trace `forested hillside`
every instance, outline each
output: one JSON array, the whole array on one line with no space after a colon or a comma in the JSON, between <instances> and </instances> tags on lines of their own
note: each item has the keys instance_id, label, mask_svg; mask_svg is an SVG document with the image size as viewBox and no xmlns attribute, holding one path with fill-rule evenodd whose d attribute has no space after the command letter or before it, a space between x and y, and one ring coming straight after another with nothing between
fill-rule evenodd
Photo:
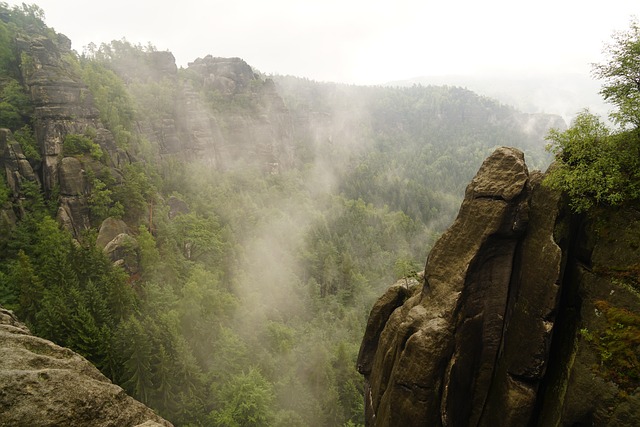
<instances>
[{"instance_id":1,"label":"forested hillside","mask_svg":"<svg viewBox=\"0 0 640 427\"><path fill-rule=\"evenodd\" d=\"M544 136L550 127L565 127L559 116L529 115L457 87L360 87L315 82L295 77L261 75L239 58L200 57L186 68L177 68L172 54L122 40L89 47L80 54L71 50L69 40L46 26L43 11L36 6L11 7L0 2L0 292L0 306L13 310L36 334L81 353L115 383L177 425L355 426L363 424L363 382L354 365L368 313L375 298L396 280L417 275L434 240L451 221L460 203L464 187L493 148L506 144L524 149L529 166L545 167Z\"/></svg>"}]
</instances>

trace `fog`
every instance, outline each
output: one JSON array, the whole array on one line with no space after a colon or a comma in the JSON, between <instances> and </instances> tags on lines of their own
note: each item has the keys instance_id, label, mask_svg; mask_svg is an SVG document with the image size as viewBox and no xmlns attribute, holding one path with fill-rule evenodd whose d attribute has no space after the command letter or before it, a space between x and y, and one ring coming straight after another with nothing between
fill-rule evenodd
<instances>
[{"instance_id":1,"label":"fog","mask_svg":"<svg viewBox=\"0 0 640 427\"><path fill-rule=\"evenodd\" d=\"M192 225L158 214L157 224L139 224L164 272L138 284L146 299L138 314L144 333L161 335L167 348L177 348L172 360L191 381L150 390L160 403L173 393L198 410L161 406L161 410L185 423L203 419L220 421L230 404L224 396L237 382L257 372L252 386L268 388L262 412L284 424L293 411L299 425L341 425L361 421L362 380L354 368L357 350L372 302L397 279L420 270L435 238L453 220L466 185L484 158L498 145L514 145L528 151L537 166L549 164L543 149L544 123L557 123L555 115L539 120L461 88L467 87L531 113L555 113L568 120L583 107L605 108L585 92L598 92L583 79L613 30L626 28L632 3L612 1L606 11L576 2L539 2L527 8L504 1L455 3L413 2L332 2L288 2L110 2L97 6L83 2L40 2L49 25L70 37L79 54L87 44L122 39L172 51L180 68L199 57L240 57L261 73L255 75L240 61L212 62L174 73L142 68L150 51L132 49L105 66L125 73L141 144L153 145L154 150L130 147L139 161L157 175L158 198L175 197L183 202ZM457 86L396 88L417 83ZM167 337L159 333L167 323L177 335ZM200 243L203 250L197 257L190 251ZM161 364L151 357L146 366ZM123 373L123 384L132 383Z\"/></svg>"},{"instance_id":2,"label":"fog","mask_svg":"<svg viewBox=\"0 0 640 427\"><path fill-rule=\"evenodd\" d=\"M102 3L73 0L63 1L41 0L36 3L45 10L48 25L70 37L78 53L91 42L98 43L125 38L134 43L153 43L161 50L171 50L182 67L195 58L206 55L240 57L263 72L294 75L322 81L362 84L378 84L424 76L453 75L468 76L475 75L539 73L545 74L566 73L589 74L591 63L600 61L602 43L613 31L626 28L631 16L639 12L635 0L611 0L605 5L574 0L561 1L513 2L502 0L444 2L405 0L392 2L382 1L307 1L281 0L266 2L254 0L242 2L189 0L178 2L131 1L118 0ZM21 4L14 0L9 4Z\"/></svg>"}]
</instances>

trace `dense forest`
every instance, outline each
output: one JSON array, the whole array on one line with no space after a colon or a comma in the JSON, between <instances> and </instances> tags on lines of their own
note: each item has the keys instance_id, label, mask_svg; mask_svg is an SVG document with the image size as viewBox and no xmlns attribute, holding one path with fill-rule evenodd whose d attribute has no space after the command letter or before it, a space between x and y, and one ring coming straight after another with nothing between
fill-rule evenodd
<instances>
[{"instance_id":1,"label":"dense forest","mask_svg":"<svg viewBox=\"0 0 640 427\"><path fill-rule=\"evenodd\" d=\"M0 2L0 250L0 305L13 310L37 334L81 353L115 383L177 425L256 426L354 426L363 424L363 382L354 365L371 302L395 280L414 277L421 271L430 246L456 214L465 186L482 161L498 145L523 148L530 164L544 169L551 159L544 149L544 136L550 127L564 128L558 116L525 114L460 87L362 87L316 82L289 76L264 76L239 59L199 58L185 68L177 68L171 54L122 40L88 47L82 54L71 50L69 40L46 26L43 11L33 4L14 8Z\"/></svg>"}]
</instances>

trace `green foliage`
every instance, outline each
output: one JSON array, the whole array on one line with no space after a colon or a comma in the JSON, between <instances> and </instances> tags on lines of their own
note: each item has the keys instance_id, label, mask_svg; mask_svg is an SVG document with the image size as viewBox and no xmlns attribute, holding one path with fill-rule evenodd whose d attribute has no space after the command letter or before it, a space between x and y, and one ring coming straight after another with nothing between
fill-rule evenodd
<instances>
[{"instance_id":1,"label":"green foliage","mask_svg":"<svg viewBox=\"0 0 640 427\"><path fill-rule=\"evenodd\" d=\"M97 107L100 112L100 118L105 125L114 135L117 145L122 148L126 148L134 139L132 132L133 123L135 111L130 97L122 81L114 72L98 62L85 60L82 64L83 68L83 80L88 86L92 94Z\"/></svg>"},{"instance_id":2,"label":"green foliage","mask_svg":"<svg viewBox=\"0 0 640 427\"><path fill-rule=\"evenodd\" d=\"M219 403L220 409L212 411L209 416L212 425L228 427L253 426L268 426L272 424L274 415L272 411L272 406L274 395L271 385L256 368L251 368L246 372L241 373L233 377L218 390L216 390L216 399Z\"/></svg>"},{"instance_id":3,"label":"green foliage","mask_svg":"<svg viewBox=\"0 0 640 427\"><path fill-rule=\"evenodd\" d=\"M640 379L640 316L626 309L613 306L605 301L596 301L595 305L597 310L605 316L606 325L603 329L596 331L583 330L582 335L597 351L600 360L600 366L596 369L608 379L613 381L629 393L635 390Z\"/></svg>"},{"instance_id":4,"label":"green foliage","mask_svg":"<svg viewBox=\"0 0 640 427\"><path fill-rule=\"evenodd\" d=\"M319 286L319 295L338 294L347 300L362 291L363 284L374 280L388 282L393 281L395 253L400 250L411 253L415 251L411 244L413 236L418 230L418 225L401 212L391 212L387 210L377 209L361 200L347 200L337 198L332 201L337 204L328 209L325 219L313 225L307 237L306 247L303 253L305 266L308 273Z\"/></svg>"},{"instance_id":5,"label":"green foliage","mask_svg":"<svg viewBox=\"0 0 640 427\"><path fill-rule=\"evenodd\" d=\"M577 117L571 128L563 132L551 130L547 139L551 142L550 148L554 153L558 162L551 170L545 181L550 187L566 192L569 196L572 208L577 212L588 211L592 206L600 204L615 206L638 198L640 194L638 167L640 163L638 156L639 144L635 140L637 134L630 132L612 134L603 122L597 117L585 111Z\"/></svg>"},{"instance_id":6,"label":"green foliage","mask_svg":"<svg viewBox=\"0 0 640 427\"><path fill-rule=\"evenodd\" d=\"M156 241L153 235L148 231L147 227L141 225L138 230L137 241L139 245L140 265L142 271L143 279L152 282L160 278L160 274L159 267L161 263L161 256L156 244Z\"/></svg>"},{"instance_id":7,"label":"green foliage","mask_svg":"<svg viewBox=\"0 0 640 427\"><path fill-rule=\"evenodd\" d=\"M66 134L63 143L63 156L74 156L88 154L94 159L99 160L103 157L103 152L100 146L87 136L78 134Z\"/></svg>"},{"instance_id":8,"label":"green foliage","mask_svg":"<svg viewBox=\"0 0 640 427\"><path fill-rule=\"evenodd\" d=\"M12 32L4 21L0 21L0 74L5 75L10 74L15 65L15 56L13 50L13 43Z\"/></svg>"},{"instance_id":9,"label":"green foliage","mask_svg":"<svg viewBox=\"0 0 640 427\"><path fill-rule=\"evenodd\" d=\"M35 4L29 4L23 3L20 5L14 5L11 9L6 2L0 2L0 15L3 21L23 30L23 31L28 30L40 33L48 33L48 29L44 23L45 15L44 10Z\"/></svg>"},{"instance_id":10,"label":"green foliage","mask_svg":"<svg viewBox=\"0 0 640 427\"><path fill-rule=\"evenodd\" d=\"M19 143L25 157L31 162L39 162L41 158L38 145L32 130L30 126L26 125L21 128L16 130L13 134L15 139Z\"/></svg>"},{"instance_id":11,"label":"green foliage","mask_svg":"<svg viewBox=\"0 0 640 427\"><path fill-rule=\"evenodd\" d=\"M0 174L0 208L1 210L10 199L11 195L11 191L7 185L7 184L3 175L4 174Z\"/></svg>"},{"instance_id":12,"label":"green foliage","mask_svg":"<svg viewBox=\"0 0 640 427\"><path fill-rule=\"evenodd\" d=\"M37 276L30 259L21 249L18 254L17 259L9 271L9 281L14 288L19 299L19 304L17 310L18 316L29 324L33 324L41 307L41 302L44 291L44 287L41 279Z\"/></svg>"},{"instance_id":13,"label":"green foliage","mask_svg":"<svg viewBox=\"0 0 640 427\"><path fill-rule=\"evenodd\" d=\"M91 192L87 199L92 221L95 224L99 224L108 217L121 218L124 214L124 208L121 203L113 200L112 195L113 191L107 187L107 186L104 182L97 178L93 177L91 181Z\"/></svg>"},{"instance_id":14,"label":"green foliage","mask_svg":"<svg viewBox=\"0 0 640 427\"><path fill-rule=\"evenodd\" d=\"M222 253L223 249L223 244L221 240L221 228L217 220L214 216L202 217L194 213L179 215L172 223L173 232L176 239L181 248L185 258L191 260L202 260L206 256L210 261L215 263Z\"/></svg>"},{"instance_id":15,"label":"green foliage","mask_svg":"<svg viewBox=\"0 0 640 427\"><path fill-rule=\"evenodd\" d=\"M396 260L394 264L394 272L397 279L403 279L406 287L408 288L409 284L408 280L417 278L417 275L419 268L415 260L405 255L403 255Z\"/></svg>"},{"instance_id":16,"label":"green foliage","mask_svg":"<svg viewBox=\"0 0 640 427\"><path fill-rule=\"evenodd\" d=\"M148 333L143 327L142 323L133 315L126 321L122 323L120 334L122 336L119 350L119 354L124 360L124 369L123 374L125 388L130 391L132 395L144 402L149 402L153 387L151 367L151 361L153 349Z\"/></svg>"},{"instance_id":17,"label":"green foliage","mask_svg":"<svg viewBox=\"0 0 640 427\"><path fill-rule=\"evenodd\" d=\"M124 209L123 219L129 223L135 224L149 216L149 203L153 203L156 197L157 191L150 178L150 171L143 165L139 163L136 163L125 166L122 171L124 177L122 184L112 187L112 198L115 203L121 205Z\"/></svg>"},{"instance_id":18,"label":"green foliage","mask_svg":"<svg viewBox=\"0 0 640 427\"><path fill-rule=\"evenodd\" d=\"M545 181L550 187L564 192L569 196L571 205L575 212L584 212L596 205L616 206L637 201L640 197L640 27L637 21L632 21L630 30L614 34L614 43L608 46L607 52L610 57L607 63L595 65L595 75L604 80L601 92L605 99L616 106L617 110L611 114L612 119L620 126L620 130L613 132L597 117L585 111L578 116L570 128L563 132L551 130L547 138L550 142L549 148L555 155L558 164L551 170Z\"/></svg>"},{"instance_id":19,"label":"green foliage","mask_svg":"<svg viewBox=\"0 0 640 427\"><path fill-rule=\"evenodd\" d=\"M595 65L595 75L604 82L602 87L601 93L605 100L613 104L618 109L611 114L612 119L623 128L630 125L636 128L640 127L640 23L635 19L631 21L629 30L614 34L612 43L606 47L605 53L609 56L608 62Z\"/></svg>"},{"instance_id":20,"label":"green foliage","mask_svg":"<svg viewBox=\"0 0 640 427\"><path fill-rule=\"evenodd\" d=\"M45 212L46 205L39 185L36 181L23 180L20 184L20 192L22 197L21 204L27 213L33 218L40 218Z\"/></svg>"},{"instance_id":21,"label":"green foliage","mask_svg":"<svg viewBox=\"0 0 640 427\"><path fill-rule=\"evenodd\" d=\"M13 228L7 252L1 258L6 269L11 293L17 301L16 312L23 319L28 322L35 333L78 351L101 368L108 365L112 330L125 317L129 315L135 302L135 298L118 268L113 266L95 246L95 240L87 235L81 244L74 243L70 234L59 228L55 220L47 215L43 206L36 203L28 205L27 216Z\"/></svg>"},{"instance_id":22,"label":"green foliage","mask_svg":"<svg viewBox=\"0 0 640 427\"><path fill-rule=\"evenodd\" d=\"M10 79L0 83L0 122L3 126L15 131L23 127L27 121L32 111L32 107L30 99L24 90L23 86L16 79Z\"/></svg>"}]
</instances>

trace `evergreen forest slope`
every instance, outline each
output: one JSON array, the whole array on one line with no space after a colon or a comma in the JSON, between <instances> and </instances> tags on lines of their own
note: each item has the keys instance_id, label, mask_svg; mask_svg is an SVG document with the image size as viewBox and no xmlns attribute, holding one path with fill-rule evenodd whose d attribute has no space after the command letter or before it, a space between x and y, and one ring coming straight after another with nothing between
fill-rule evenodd
<instances>
[{"instance_id":1,"label":"evergreen forest slope","mask_svg":"<svg viewBox=\"0 0 640 427\"><path fill-rule=\"evenodd\" d=\"M82 354L114 382L176 425L354 426L364 424L363 382L354 365L369 310L377 296L396 280L414 281L434 240L454 218L465 187L487 154L505 144L523 149L530 167L545 168L550 159L543 147L548 128L565 128L560 116L524 113L460 87L361 87L315 82L291 76L263 76L239 58L198 57L186 68L177 68L173 54L119 40L74 53L69 40L46 26L43 11L33 4L14 8L0 2L0 295L0 306L12 310L36 334Z\"/></svg>"}]
</instances>

